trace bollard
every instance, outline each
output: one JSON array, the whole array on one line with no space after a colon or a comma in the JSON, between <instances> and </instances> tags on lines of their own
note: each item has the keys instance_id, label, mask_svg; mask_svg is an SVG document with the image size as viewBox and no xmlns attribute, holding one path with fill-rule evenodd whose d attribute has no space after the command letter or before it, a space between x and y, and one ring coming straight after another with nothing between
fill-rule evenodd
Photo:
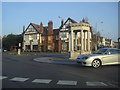
<instances>
[{"instance_id":1,"label":"bollard","mask_svg":"<svg viewBox=\"0 0 120 90\"><path fill-rule=\"evenodd\" d=\"M21 52L19 48L18 50L18 54L19 56Z\"/></svg>"}]
</instances>

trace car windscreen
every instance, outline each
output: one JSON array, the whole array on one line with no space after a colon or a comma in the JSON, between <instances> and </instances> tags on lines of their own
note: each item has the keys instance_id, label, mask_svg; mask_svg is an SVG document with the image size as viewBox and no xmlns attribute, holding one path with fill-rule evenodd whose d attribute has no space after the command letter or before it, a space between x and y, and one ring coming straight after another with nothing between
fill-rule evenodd
<instances>
[{"instance_id":1,"label":"car windscreen","mask_svg":"<svg viewBox=\"0 0 120 90\"><path fill-rule=\"evenodd\" d=\"M103 54L109 49L100 49L94 54Z\"/></svg>"}]
</instances>

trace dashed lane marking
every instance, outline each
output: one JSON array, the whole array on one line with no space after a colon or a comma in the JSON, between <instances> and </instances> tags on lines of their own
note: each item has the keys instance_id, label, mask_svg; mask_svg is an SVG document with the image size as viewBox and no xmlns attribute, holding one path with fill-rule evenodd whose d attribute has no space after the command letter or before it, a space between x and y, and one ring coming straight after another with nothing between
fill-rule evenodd
<instances>
[{"instance_id":1,"label":"dashed lane marking","mask_svg":"<svg viewBox=\"0 0 120 90\"><path fill-rule=\"evenodd\" d=\"M31 82L38 83L46 83L47 84L51 82L53 80L47 79L36 79Z\"/></svg>"},{"instance_id":2,"label":"dashed lane marking","mask_svg":"<svg viewBox=\"0 0 120 90\"><path fill-rule=\"evenodd\" d=\"M4 76L0 76L0 80L8 78L9 77Z\"/></svg>"},{"instance_id":3,"label":"dashed lane marking","mask_svg":"<svg viewBox=\"0 0 120 90\"><path fill-rule=\"evenodd\" d=\"M59 80L57 83L57 84L62 85L77 85L77 81L71 81Z\"/></svg>"},{"instance_id":4,"label":"dashed lane marking","mask_svg":"<svg viewBox=\"0 0 120 90\"><path fill-rule=\"evenodd\" d=\"M86 85L89 86L108 86L108 85L102 82L86 82Z\"/></svg>"},{"instance_id":5,"label":"dashed lane marking","mask_svg":"<svg viewBox=\"0 0 120 90\"><path fill-rule=\"evenodd\" d=\"M23 82L29 79L30 78L26 78L16 77L9 80L14 81L18 81Z\"/></svg>"}]
</instances>

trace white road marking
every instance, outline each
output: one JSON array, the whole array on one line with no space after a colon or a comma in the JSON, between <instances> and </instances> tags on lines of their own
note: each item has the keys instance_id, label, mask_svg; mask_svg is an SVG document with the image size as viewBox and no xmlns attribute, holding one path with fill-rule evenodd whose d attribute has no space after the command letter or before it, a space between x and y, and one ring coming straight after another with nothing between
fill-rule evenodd
<instances>
[{"instance_id":1,"label":"white road marking","mask_svg":"<svg viewBox=\"0 0 120 90\"><path fill-rule=\"evenodd\" d=\"M108 85L102 82L95 81L97 82L86 82L87 86L108 86Z\"/></svg>"},{"instance_id":2,"label":"white road marking","mask_svg":"<svg viewBox=\"0 0 120 90\"><path fill-rule=\"evenodd\" d=\"M112 84L108 84L98 81L87 81L86 84L88 86L116 86ZM60 80L55 84L62 85L77 85L77 81L64 80ZM49 79L35 79L31 82L36 83L46 83L47 84L51 82L53 80ZM17 81L24 82L30 78L15 77L11 79L8 79L12 81ZM0 80L8 78L7 76L0 76Z\"/></svg>"},{"instance_id":3,"label":"white road marking","mask_svg":"<svg viewBox=\"0 0 120 90\"><path fill-rule=\"evenodd\" d=\"M0 80L8 78L5 76L0 76Z\"/></svg>"},{"instance_id":4,"label":"white road marking","mask_svg":"<svg viewBox=\"0 0 120 90\"><path fill-rule=\"evenodd\" d=\"M29 79L30 78L26 78L16 77L9 80L14 81L18 81L23 82Z\"/></svg>"},{"instance_id":5,"label":"white road marking","mask_svg":"<svg viewBox=\"0 0 120 90\"><path fill-rule=\"evenodd\" d=\"M60 80L56 83L62 85L76 85L77 83L77 81L68 81L64 80Z\"/></svg>"},{"instance_id":6,"label":"white road marking","mask_svg":"<svg viewBox=\"0 0 120 90\"><path fill-rule=\"evenodd\" d=\"M49 83L53 80L47 79L36 79L31 82L38 83Z\"/></svg>"}]
</instances>

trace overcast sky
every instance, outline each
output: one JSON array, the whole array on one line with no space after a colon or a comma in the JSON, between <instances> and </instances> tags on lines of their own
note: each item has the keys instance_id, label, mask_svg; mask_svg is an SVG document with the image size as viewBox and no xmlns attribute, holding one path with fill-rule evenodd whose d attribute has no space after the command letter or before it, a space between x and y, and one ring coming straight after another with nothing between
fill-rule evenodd
<instances>
[{"instance_id":1,"label":"overcast sky","mask_svg":"<svg viewBox=\"0 0 120 90\"><path fill-rule=\"evenodd\" d=\"M3 25L2 34L5 35L12 33L14 34L18 34L22 33L23 26L24 24L26 28L28 26L30 22L37 24L40 24L40 22L43 22L43 26L47 26L49 20L52 20L53 22L54 28L58 28L60 25L60 23L61 19L57 17L60 16L64 21L69 17L70 17L76 21L79 22L83 18L87 17L90 24L95 28L97 23L97 29L101 34L103 36L107 38L113 39L115 42L118 36L118 3L116 2L15 2L2 2L2 23ZM101 23L102 22L104 23Z\"/></svg>"}]
</instances>

